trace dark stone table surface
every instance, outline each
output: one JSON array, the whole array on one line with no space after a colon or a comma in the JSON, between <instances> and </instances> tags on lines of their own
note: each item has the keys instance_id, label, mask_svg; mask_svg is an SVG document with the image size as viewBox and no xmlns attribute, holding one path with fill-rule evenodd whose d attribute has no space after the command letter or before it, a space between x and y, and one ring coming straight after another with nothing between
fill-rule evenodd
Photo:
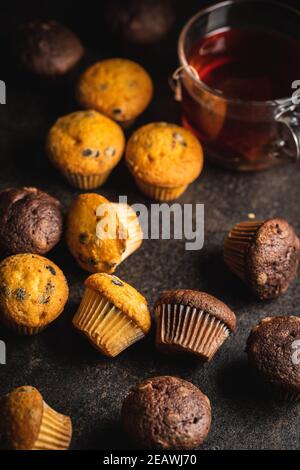
<instances>
[{"instance_id":1,"label":"dark stone table surface","mask_svg":"<svg viewBox=\"0 0 300 470\"><path fill-rule=\"evenodd\" d=\"M7 343L7 364L0 366L0 395L16 386L29 384L39 388L47 402L56 409L72 417L74 430L72 449L132 449L131 445L122 431L119 418L121 403L129 388L146 377L165 374L179 376L199 386L210 398L213 411L212 430L202 449L300 449L300 405L275 402L256 380L248 366L244 351L246 339L252 326L265 316L280 314L300 314L299 299L300 279L296 280L286 294L278 300L264 303L255 300L245 287L228 272L222 260L222 243L227 230L250 213L255 213L258 219L279 216L286 217L300 233L300 167L288 165L256 174L240 174L215 168L207 164L202 175L180 199L181 203L205 203L205 245L199 252L185 251L184 241L146 240L140 250L123 263L116 274L133 285L145 295L152 306L160 291L175 288L187 288L207 291L225 301L237 314L238 330L223 346L211 364L201 366L194 363L182 362L161 354L154 348L154 328L148 336L115 359L102 358L70 324L83 292L83 282L87 274L79 268L62 242L48 256L64 270L70 286L70 298L64 313L43 333L35 337L19 337L0 327L0 338ZM131 50L112 40L105 28L103 17L104 2L97 2L98 14L93 3L86 1L83 6L72 2L10 2L1 12L1 77L7 84L7 104L0 107L0 188L22 185L36 186L49 192L61 200L66 212L72 199L78 192L67 185L49 163L44 153L44 139L48 128L58 116L77 109L73 94L74 84L80 69L62 83L41 83L24 76L15 68L10 52L10 33L20 19L35 15L60 19L68 24L82 37L89 51L79 69L98 59L115 56L124 56L138 60L150 71L155 83L155 97L150 107L136 125L155 120L180 121L180 113L168 85L168 77L176 67L176 38L181 25L204 1L177 2L178 21L173 33L159 45L144 50ZM98 192L115 202L119 195L127 195L130 203L139 202L151 204L136 188L123 162L117 168L109 180Z\"/></svg>"}]
</instances>

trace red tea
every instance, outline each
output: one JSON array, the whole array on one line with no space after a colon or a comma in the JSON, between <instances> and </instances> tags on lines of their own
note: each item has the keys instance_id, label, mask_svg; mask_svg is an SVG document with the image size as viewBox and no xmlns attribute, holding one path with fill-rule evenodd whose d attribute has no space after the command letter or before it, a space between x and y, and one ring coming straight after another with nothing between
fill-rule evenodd
<instances>
[{"instance_id":1,"label":"red tea","mask_svg":"<svg viewBox=\"0 0 300 470\"><path fill-rule=\"evenodd\" d=\"M204 142L208 142L212 159L222 151L222 162L217 162L226 166L246 170L266 167L272 165L274 156L269 150L273 142L278 136L277 124L262 103L288 97L293 94L292 83L296 80L300 80L300 42L287 36L278 33L258 30L229 29L215 32L199 40L192 48L188 56L188 61L205 84L220 93L211 93L207 90L198 88L189 80L185 81L186 85L183 90L183 120L185 125L193 130ZM268 151L270 155L270 162L266 156ZM258 106L252 103L259 102Z\"/></svg>"}]
</instances>

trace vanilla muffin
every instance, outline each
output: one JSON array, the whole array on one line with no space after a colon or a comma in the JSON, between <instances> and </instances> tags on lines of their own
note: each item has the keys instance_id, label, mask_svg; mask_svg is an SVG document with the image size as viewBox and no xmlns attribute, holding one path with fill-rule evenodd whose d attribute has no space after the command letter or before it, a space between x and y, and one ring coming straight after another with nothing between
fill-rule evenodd
<instances>
[{"instance_id":1,"label":"vanilla muffin","mask_svg":"<svg viewBox=\"0 0 300 470\"><path fill-rule=\"evenodd\" d=\"M45 403L41 394L36 388L29 386L22 386L15 389L0 399L0 450L66 450L69 448L72 436L72 423L69 417L58 413L51 408Z\"/></svg>"},{"instance_id":2,"label":"vanilla muffin","mask_svg":"<svg viewBox=\"0 0 300 470\"><path fill-rule=\"evenodd\" d=\"M79 195L73 202L68 213L67 221L66 236L67 244L72 254L82 268L91 273L102 272L113 273L118 265L139 248L142 242L143 234L137 217L135 211L126 204L122 204L112 203L100 195L91 193Z\"/></svg>"},{"instance_id":3,"label":"vanilla muffin","mask_svg":"<svg viewBox=\"0 0 300 470\"><path fill-rule=\"evenodd\" d=\"M134 288L117 277L102 273L97 273L87 278L85 282L85 292L78 310L73 320L74 326L87 336L90 341L102 354L112 357L116 356L125 349L145 336L151 328L151 316L146 299Z\"/></svg>"},{"instance_id":4,"label":"vanilla muffin","mask_svg":"<svg viewBox=\"0 0 300 470\"><path fill-rule=\"evenodd\" d=\"M46 258L37 255L27 254L19 254L4 259L0 264L0 321L13 330L21 334L30 335L37 334L58 317L62 312L67 301L69 292L67 282L61 270L51 261Z\"/></svg>"},{"instance_id":5,"label":"vanilla muffin","mask_svg":"<svg viewBox=\"0 0 300 470\"><path fill-rule=\"evenodd\" d=\"M85 71L80 78L77 89L77 95L80 105L89 109L94 109L105 114L119 123L125 128L132 123L136 117L142 113L150 103L153 93L153 86L151 78L145 70L138 64L130 60L117 58L102 61L94 64Z\"/></svg>"},{"instance_id":6,"label":"vanilla muffin","mask_svg":"<svg viewBox=\"0 0 300 470\"><path fill-rule=\"evenodd\" d=\"M117 165L121 158L125 147L125 138L122 130L115 122L95 111L90 110L71 113L58 119L48 133L46 144L46 149L50 159L53 164L73 186L83 189L91 189L101 186L106 181L114 167Z\"/></svg>"},{"instance_id":7,"label":"vanilla muffin","mask_svg":"<svg viewBox=\"0 0 300 470\"><path fill-rule=\"evenodd\" d=\"M199 175L203 167L203 153L201 145L194 135L187 130L174 124L160 122L146 125L137 130L131 137L128 143L126 151L126 161L129 169L133 175L137 184L141 191L151 198L164 201L172 200L178 198Z\"/></svg>"}]
</instances>

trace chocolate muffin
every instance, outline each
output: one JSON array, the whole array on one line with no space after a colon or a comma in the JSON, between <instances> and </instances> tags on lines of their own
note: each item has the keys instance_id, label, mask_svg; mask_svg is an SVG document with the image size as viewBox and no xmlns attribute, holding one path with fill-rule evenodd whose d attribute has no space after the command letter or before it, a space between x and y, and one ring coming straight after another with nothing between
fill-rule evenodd
<instances>
[{"instance_id":1,"label":"chocolate muffin","mask_svg":"<svg viewBox=\"0 0 300 470\"><path fill-rule=\"evenodd\" d=\"M63 221L60 202L56 199L46 193L34 188L24 187L22 188L10 188L5 190L0 193L0 248L2 255L6 255L22 253L45 254L49 251L57 244L61 237Z\"/></svg>"},{"instance_id":2,"label":"chocolate muffin","mask_svg":"<svg viewBox=\"0 0 300 470\"><path fill-rule=\"evenodd\" d=\"M224 259L230 270L245 282L247 283L257 297L263 300L277 297L284 293L296 276L299 268L300 250L300 241L291 225L285 219L275 218L260 222L242 222L238 224L230 231L225 240L224 247Z\"/></svg>"},{"instance_id":3,"label":"chocolate muffin","mask_svg":"<svg viewBox=\"0 0 300 470\"><path fill-rule=\"evenodd\" d=\"M234 313L221 301L207 293L190 290L185 290L181 289L162 293L155 304L155 314L157 321L156 346L164 352L171 353L178 353L191 355L196 357L203 362L211 360L221 346L236 328L236 318Z\"/></svg>"},{"instance_id":4,"label":"chocolate muffin","mask_svg":"<svg viewBox=\"0 0 300 470\"><path fill-rule=\"evenodd\" d=\"M182 379L170 376L161 376L148 379L134 387L125 399L122 408L122 422L125 430L132 441L140 447L144 449L184 450L193 449L201 445L209 433L211 422L211 408L209 399L193 384Z\"/></svg>"},{"instance_id":5,"label":"chocolate muffin","mask_svg":"<svg viewBox=\"0 0 300 470\"><path fill-rule=\"evenodd\" d=\"M115 0L109 3L107 14L107 22L112 31L120 38L130 43L141 45L148 45L157 42L165 36L171 28L174 22L174 12L170 0L132 0L125 2L122 0Z\"/></svg>"},{"instance_id":6,"label":"chocolate muffin","mask_svg":"<svg viewBox=\"0 0 300 470\"><path fill-rule=\"evenodd\" d=\"M255 369L266 383L272 386L275 391L280 393L281 398L293 401L300 401L300 317L290 316L266 317L255 327L252 330L247 341L246 351L248 355L249 362Z\"/></svg>"},{"instance_id":7,"label":"chocolate muffin","mask_svg":"<svg viewBox=\"0 0 300 470\"><path fill-rule=\"evenodd\" d=\"M77 36L66 26L54 20L45 21L35 20L22 25L19 29L16 44L16 51L17 57L21 64L30 72L40 76L49 77L53 77L62 75L68 72L79 61L82 56L84 51L83 46Z\"/></svg>"}]
</instances>

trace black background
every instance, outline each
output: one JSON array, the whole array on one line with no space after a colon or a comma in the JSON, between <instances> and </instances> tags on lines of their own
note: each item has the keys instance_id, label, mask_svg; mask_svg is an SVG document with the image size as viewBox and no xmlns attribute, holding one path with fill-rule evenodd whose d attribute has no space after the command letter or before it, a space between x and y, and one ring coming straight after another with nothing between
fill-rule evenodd
<instances>
[{"instance_id":1,"label":"black background","mask_svg":"<svg viewBox=\"0 0 300 470\"><path fill-rule=\"evenodd\" d=\"M225 344L212 363L203 367L193 363L179 362L155 351L153 333L115 359L102 358L72 327L71 321L83 291L82 284L87 275L76 265L63 242L47 255L65 271L72 292L65 313L42 334L33 338L18 337L1 327L0 338L7 343L7 366L0 366L0 395L16 386L28 384L38 387L47 402L56 409L72 417L74 430L72 449L132 449L120 426L119 415L122 400L132 385L149 376L168 374L179 376L196 384L210 397L213 409L212 430L202 449L300 449L299 423L300 419L299 405L282 403L273 400L257 381L248 367L244 349L246 339L252 326L265 316L280 314L299 314L299 278L292 286L286 295L276 301L262 303L255 300L242 284L227 271L222 260L222 240L231 226L253 212L260 219L276 216L286 217L300 233L299 182L300 168L289 165L256 174L239 174L215 168L207 164L201 176L180 199L180 203L205 203L205 247L199 252L185 251L183 241L145 241L141 249L118 268L117 275L138 288L153 303L161 290L176 288L189 288L207 291L228 303L238 316L238 331ZM105 24L105 1L91 2L43 1L2 2L0 18L0 78L7 82L7 104L0 107L0 188L22 185L36 186L49 192L61 200L66 210L77 191L66 184L48 162L44 150L44 140L47 130L58 116L77 109L73 94L76 78L81 69L97 60L108 57L124 56L144 64L155 82L155 99L136 125L158 119L180 123L180 112L168 84L168 78L177 65L176 44L179 31L189 17L207 2L189 0L174 2L177 12L177 23L171 34L158 45L141 49L133 49L112 38ZM66 22L81 38L87 49L86 56L72 76L61 83L46 83L28 78L15 68L10 46L15 26L22 20L32 17L53 18ZM129 201L151 204L136 188L125 166L121 163L108 181L98 192L116 202L118 195L128 195Z\"/></svg>"}]
</instances>

